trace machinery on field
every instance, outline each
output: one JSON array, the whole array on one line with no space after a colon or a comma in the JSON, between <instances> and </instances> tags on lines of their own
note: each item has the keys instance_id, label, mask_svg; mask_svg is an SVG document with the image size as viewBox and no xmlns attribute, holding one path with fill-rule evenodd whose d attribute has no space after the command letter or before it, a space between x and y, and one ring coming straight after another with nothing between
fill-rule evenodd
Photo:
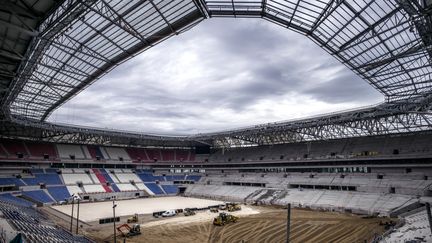
<instances>
[{"instance_id":1,"label":"machinery on field","mask_svg":"<svg viewBox=\"0 0 432 243\"><path fill-rule=\"evenodd\" d=\"M134 223L138 222L138 214L134 214L133 216L127 219L127 223Z\"/></svg>"},{"instance_id":2,"label":"machinery on field","mask_svg":"<svg viewBox=\"0 0 432 243\"><path fill-rule=\"evenodd\" d=\"M195 211L188 208L186 208L183 212L184 216L191 216L196 214Z\"/></svg>"},{"instance_id":3,"label":"machinery on field","mask_svg":"<svg viewBox=\"0 0 432 243\"><path fill-rule=\"evenodd\" d=\"M227 202L227 210L230 212L236 211L240 211L241 210L241 206L237 203L230 203L228 204Z\"/></svg>"},{"instance_id":4,"label":"machinery on field","mask_svg":"<svg viewBox=\"0 0 432 243\"><path fill-rule=\"evenodd\" d=\"M220 226L222 226L226 224L232 223L236 223L238 221L238 217L225 213L220 213L218 216L213 219L213 225Z\"/></svg>"},{"instance_id":5,"label":"machinery on field","mask_svg":"<svg viewBox=\"0 0 432 243\"><path fill-rule=\"evenodd\" d=\"M218 208L212 207L214 208L210 208L210 212L213 213L218 213L219 212Z\"/></svg>"},{"instance_id":6,"label":"machinery on field","mask_svg":"<svg viewBox=\"0 0 432 243\"><path fill-rule=\"evenodd\" d=\"M128 224L124 224L117 227L117 231L119 231L122 235L124 237L129 237L139 235L141 234L140 227L140 225L138 224L134 224L131 228Z\"/></svg>"}]
</instances>

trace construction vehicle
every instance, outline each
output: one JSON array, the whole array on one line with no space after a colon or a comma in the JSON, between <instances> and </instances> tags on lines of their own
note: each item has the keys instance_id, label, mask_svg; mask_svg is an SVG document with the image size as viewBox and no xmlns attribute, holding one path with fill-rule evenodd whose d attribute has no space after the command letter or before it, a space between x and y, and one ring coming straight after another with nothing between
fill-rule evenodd
<instances>
[{"instance_id":1,"label":"construction vehicle","mask_svg":"<svg viewBox=\"0 0 432 243\"><path fill-rule=\"evenodd\" d=\"M169 217L176 216L177 214L176 210L169 210L165 211L163 214L162 212L162 217Z\"/></svg>"},{"instance_id":2,"label":"construction vehicle","mask_svg":"<svg viewBox=\"0 0 432 243\"><path fill-rule=\"evenodd\" d=\"M183 212L184 216L191 216L196 214L195 211L192 210L188 208L185 208Z\"/></svg>"},{"instance_id":3,"label":"construction vehicle","mask_svg":"<svg viewBox=\"0 0 432 243\"><path fill-rule=\"evenodd\" d=\"M240 211L241 210L241 206L239 204L235 203L229 203L231 204L227 204L227 210L230 212L236 211Z\"/></svg>"},{"instance_id":4,"label":"construction vehicle","mask_svg":"<svg viewBox=\"0 0 432 243\"><path fill-rule=\"evenodd\" d=\"M218 213L219 212L218 208L212 207L211 209L210 207L210 212L213 213Z\"/></svg>"},{"instance_id":5,"label":"construction vehicle","mask_svg":"<svg viewBox=\"0 0 432 243\"><path fill-rule=\"evenodd\" d=\"M213 225L220 226L222 226L229 223L236 223L238 219L238 217L225 213L221 213L216 217L215 217L213 221Z\"/></svg>"},{"instance_id":6,"label":"construction vehicle","mask_svg":"<svg viewBox=\"0 0 432 243\"><path fill-rule=\"evenodd\" d=\"M140 227L140 225L138 224L134 224L131 228L128 224L124 224L117 227L117 231L119 231L122 235L124 237L129 237L139 235L141 234Z\"/></svg>"},{"instance_id":7,"label":"construction vehicle","mask_svg":"<svg viewBox=\"0 0 432 243\"><path fill-rule=\"evenodd\" d=\"M133 216L127 219L127 223L134 223L138 222L138 214L134 214Z\"/></svg>"},{"instance_id":8,"label":"construction vehicle","mask_svg":"<svg viewBox=\"0 0 432 243\"><path fill-rule=\"evenodd\" d=\"M227 208L226 204L221 204L223 205L219 205L219 210L227 210Z\"/></svg>"}]
</instances>

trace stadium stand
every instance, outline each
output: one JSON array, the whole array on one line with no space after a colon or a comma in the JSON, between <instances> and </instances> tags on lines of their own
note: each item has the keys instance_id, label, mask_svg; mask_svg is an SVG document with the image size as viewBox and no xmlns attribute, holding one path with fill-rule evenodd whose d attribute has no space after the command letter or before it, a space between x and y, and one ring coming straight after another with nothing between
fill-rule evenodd
<instances>
[{"instance_id":1,"label":"stadium stand","mask_svg":"<svg viewBox=\"0 0 432 243\"><path fill-rule=\"evenodd\" d=\"M120 192L121 191L118 186L114 183L112 183L111 186L113 191L116 192Z\"/></svg>"},{"instance_id":2,"label":"stadium stand","mask_svg":"<svg viewBox=\"0 0 432 243\"><path fill-rule=\"evenodd\" d=\"M4 148L3 147L2 143L1 145L1 140L0 142L0 158L3 159L8 157L8 155Z\"/></svg>"},{"instance_id":3,"label":"stadium stand","mask_svg":"<svg viewBox=\"0 0 432 243\"><path fill-rule=\"evenodd\" d=\"M108 172L104 169L99 169L100 174L103 176L106 181L110 183L114 183L114 182L108 174Z\"/></svg>"},{"instance_id":4,"label":"stadium stand","mask_svg":"<svg viewBox=\"0 0 432 243\"><path fill-rule=\"evenodd\" d=\"M41 183L43 183L47 185L59 185L63 184L61 180L57 174L45 174L35 173L33 178L22 178L23 181L28 185L38 185Z\"/></svg>"},{"instance_id":5,"label":"stadium stand","mask_svg":"<svg viewBox=\"0 0 432 243\"><path fill-rule=\"evenodd\" d=\"M66 187L67 186L54 186L50 187L47 187L47 189L50 195L58 202L62 201L66 201L71 195Z\"/></svg>"},{"instance_id":6,"label":"stadium stand","mask_svg":"<svg viewBox=\"0 0 432 243\"><path fill-rule=\"evenodd\" d=\"M8 155L8 159L17 159L21 154L22 158L27 158L29 157L28 152L22 141L16 140L2 140L2 145Z\"/></svg>"},{"instance_id":7,"label":"stadium stand","mask_svg":"<svg viewBox=\"0 0 432 243\"><path fill-rule=\"evenodd\" d=\"M403 175L399 174L388 174L384 175L377 173L354 173L350 174L346 173L268 173L241 173L240 176L236 173L230 174L225 173L222 177L220 174L210 174L202 179L203 183L208 181L212 184L227 184L239 185L242 183L246 185L258 183L267 187L276 188L281 188L286 185L292 188L308 188L317 189L340 190L349 190L376 193L393 193L411 195L423 195L428 192L430 181L427 180L420 174Z\"/></svg>"},{"instance_id":8,"label":"stadium stand","mask_svg":"<svg viewBox=\"0 0 432 243\"><path fill-rule=\"evenodd\" d=\"M137 174L142 181L145 182L150 182L161 181L165 181L165 177L161 176L155 176L151 173L145 172L147 173L139 173Z\"/></svg>"},{"instance_id":9,"label":"stadium stand","mask_svg":"<svg viewBox=\"0 0 432 243\"><path fill-rule=\"evenodd\" d=\"M191 151L189 155L189 157L188 161L193 161L191 162L195 161L196 156L194 151ZM203 161L205 160L200 160Z\"/></svg>"},{"instance_id":10,"label":"stadium stand","mask_svg":"<svg viewBox=\"0 0 432 243\"><path fill-rule=\"evenodd\" d=\"M118 178L121 183L129 183L131 181L140 182L141 180L136 174L132 173L116 173L117 178Z\"/></svg>"},{"instance_id":11,"label":"stadium stand","mask_svg":"<svg viewBox=\"0 0 432 243\"><path fill-rule=\"evenodd\" d=\"M427 217L426 209L423 207L418 210L405 214L401 217L404 221L404 224L400 228L396 228L392 233L385 236L381 242L387 243L394 242L399 242L403 243L408 242L432 242L432 236Z\"/></svg>"},{"instance_id":12,"label":"stadium stand","mask_svg":"<svg viewBox=\"0 0 432 243\"><path fill-rule=\"evenodd\" d=\"M146 192L148 194L152 196L153 196L156 194L152 192L148 187L143 184L145 183L136 183L136 187L140 190L142 190Z\"/></svg>"},{"instance_id":13,"label":"stadium stand","mask_svg":"<svg viewBox=\"0 0 432 243\"><path fill-rule=\"evenodd\" d=\"M67 187L66 185L68 192L69 190L69 194L71 195L83 193L82 189L80 187L72 185L68 185Z\"/></svg>"},{"instance_id":14,"label":"stadium stand","mask_svg":"<svg viewBox=\"0 0 432 243\"><path fill-rule=\"evenodd\" d=\"M161 195L164 194L163 190L159 187L160 186L154 183L144 183L145 186L150 189L153 193L157 195Z\"/></svg>"},{"instance_id":15,"label":"stadium stand","mask_svg":"<svg viewBox=\"0 0 432 243\"><path fill-rule=\"evenodd\" d=\"M256 187L228 186L215 185L189 185L185 194L188 196L194 196L226 200L238 201L261 204L284 205L290 203L297 207L305 207L315 209L320 209L336 211L348 211L356 213L373 215L378 213L384 216L389 216L392 212L408 205L413 204L418 202L417 198L405 195L387 194L377 194L356 192L340 191L318 190L307 190L289 189L285 190L267 189Z\"/></svg>"},{"instance_id":16,"label":"stadium stand","mask_svg":"<svg viewBox=\"0 0 432 243\"><path fill-rule=\"evenodd\" d=\"M165 178L166 181L184 181L185 179L185 175L166 175Z\"/></svg>"},{"instance_id":17,"label":"stadium stand","mask_svg":"<svg viewBox=\"0 0 432 243\"><path fill-rule=\"evenodd\" d=\"M117 176L116 173L117 172L122 172L119 170L108 170L106 176L107 176L111 179L109 180L115 183L120 183L120 181Z\"/></svg>"},{"instance_id":18,"label":"stadium stand","mask_svg":"<svg viewBox=\"0 0 432 243\"><path fill-rule=\"evenodd\" d=\"M112 192L111 187L110 189L108 185L107 187L107 181L105 176L101 173L99 169L93 169L93 171L99 182L102 186L104 188L105 192ZM110 182L112 182L111 180Z\"/></svg>"},{"instance_id":19,"label":"stadium stand","mask_svg":"<svg viewBox=\"0 0 432 243\"><path fill-rule=\"evenodd\" d=\"M227 150L217 150L208 157L208 162L241 162L264 161L271 161L286 160L290 161L303 160L350 159L377 157L398 157L423 154L432 155L432 148L428 143L432 142L430 136L425 134L417 134L404 137L381 136L344 139L300 143L282 144L278 145L238 148Z\"/></svg>"},{"instance_id":20,"label":"stadium stand","mask_svg":"<svg viewBox=\"0 0 432 243\"><path fill-rule=\"evenodd\" d=\"M111 147L105 147L106 152L108 153L109 157L111 160L120 161L131 161L131 159L128 154L125 150L126 149L121 148Z\"/></svg>"},{"instance_id":21,"label":"stadium stand","mask_svg":"<svg viewBox=\"0 0 432 243\"><path fill-rule=\"evenodd\" d=\"M190 161L190 151L188 150L176 150L175 153L175 161Z\"/></svg>"},{"instance_id":22,"label":"stadium stand","mask_svg":"<svg viewBox=\"0 0 432 243\"><path fill-rule=\"evenodd\" d=\"M26 145L30 154L30 158L39 159L44 159L45 156L48 156L48 159L53 160L57 160L58 158L57 152L54 145L46 143L39 143L27 142Z\"/></svg>"},{"instance_id":23,"label":"stadium stand","mask_svg":"<svg viewBox=\"0 0 432 243\"><path fill-rule=\"evenodd\" d=\"M15 178L0 178L0 186L22 186L26 185L21 179Z\"/></svg>"},{"instance_id":24,"label":"stadium stand","mask_svg":"<svg viewBox=\"0 0 432 243\"><path fill-rule=\"evenodd\" d=\"M164 150L161 150L161 161L175 161L175 150L166 149L162 149Z\"/></svg>"},{"instance_id":25,"label":"stadium stand","mask_svg":"<svg viewBox=\"0 0 432 243\"><path fill-rule=\"evenodd\" d=\"M0 201L7 202L16 205L25 207L29 207L34 205L35 204L31 202L20 198L16 197L13 195L9 193L3 193L5 194L0 194Z\"/></svg>"},{"instance_id":26,"label":"stadium stand","mask_svg":"<svg viewBox=\"0 0 432 243\"><path fill-rule=\"evenodd\" d=\"M138 190L134 185L130 184L116 184L119 190L122 191L134 191Z\"/></svg>"},{"instance_id":27,"label":"stadium stand","mask_svg":"<svg viewBox=\"0 0 432 243\"><path fill-rule=\"evenodd\" d=\"M61 144L57 144L57 149L59 153L59 156L64 159L74 159L72 158L79 159L84 159L86 158L82 149L80 145L73 145Z\"/></svg>"},{"instance_id":28,"label":"stadium stand","mask_svg":"<svg viewBox=\"0 0 432 243\"><path fill-rule=\"evenodd\" d=\"M71 174L67 173L62 173L63 180L67 185L71 184L75 184L79 182L81 182L84 184L93 184L92 180L91 179L88 174L82 173Z\"/></svg>"},{"instance_id":29,"label":"stadium stand","mask_svg":"<svg viewBox=\"0 0 432 243\"><path fill-rule=\"evenodd\" d=\"M168 194L177 194L178 192L178 186L176 185L161 185L162 189Z\"/></svg>"},{"instance_id":30,"label":"stadium stand","mask_svg":"<svg viewBox=\"0 0 432 243\"><path fill-rule=\"evenodd\" d=\"M149 161L149 159L145 151L145 149L141 148L126 148L126 150L129 155L129 156L133 162L145 161Z\"/></svg>"},{"instance_id":31,"label":"stadium stand","mask_svg":"<svg viewBox=\"0 0 432 243\"><path fill-rule=\"evenodd\" d=\"M416 134L399 137L383 136L341 139L303 143L285 144L266 146L238 148L227 150L216 149L210 154L202 154L196 155L193 150L172 149L124 148L113 147L58 144L56 145L40 142L25 142L18 140L1 140L0 149L0 158L18 159L17 154L21 154L25 158L44 160L44 155L48 155L50 160L55 160L59 159L67 161L71 159L70 155L74 155L76 159L91 159L97 162L97 158L102 161L108 160L119 161L120 157L125 162L154 162L155 158L159 162L191 162L195 161L200 162L222 163L237 162L241 163L259 161L265 162L276 161L332 160L349 159L383 158L400 158L405 156L432 155L431 139L429 135Z\"/></svg>"},{"instance_id":32,"label":"stadium stand","mask_svg":"<svg viewBox=\"0 0 432 243\"><path fill-rule=\"evenodd\" d=\"M22 196L28 198L30 198L35 201L42 203L52 203L54 202L49 195L46 194L44 190L35 190L31 191L22 191Z\"/></svg>"},{"instance_id":33,"label":"stadium stand","mask_svg":"<svg viewBox=\"0 0 432 243\"><path fill-rule=\"evenodd\" d=\"M88 243L93 242L82 236L75 236L60 228L53 226L51 222L45 218L45 216L41 214L34 209L30 207L32 205L23 205L14 201L2 200L4 199L0 194L0 210L2 215L17 231L17 233L22 233L24 236L24 242L53 242L57 243L64 242Z\"/></svg>"},{"instance_id":34,"label":"stadium stand","mask_svg":"<svg viewBox=\"0 0 432 243\"><path fill-rule=\"evenodd\" d=\"M96 161L99 160L105 160L105 157L103 155L99 146L94 146L88 145L90 146L87 146L89 152L92 159Z\"/></svg>"},{"instance_id":35,"label":"stadium stand","mask_svg":"<svg viewBox=\"0 0 432 243\"><path fill-rule=\"evenodd\" d=\"M159 149L146 149L146 152L148 156L150 162L156 161L160 161L162 160L161 153Z\"/></svg>"},{"instance_id":36,"label":"stadium stand","mask_svg":"<svg viewBox=\"0 0 432 243\"><path fill-rule=\"evenodd\" d=\"M105 188L101 185L83 185L84 189L86 193L91 193L106 192Z\"/></svg>"}]
</instances>

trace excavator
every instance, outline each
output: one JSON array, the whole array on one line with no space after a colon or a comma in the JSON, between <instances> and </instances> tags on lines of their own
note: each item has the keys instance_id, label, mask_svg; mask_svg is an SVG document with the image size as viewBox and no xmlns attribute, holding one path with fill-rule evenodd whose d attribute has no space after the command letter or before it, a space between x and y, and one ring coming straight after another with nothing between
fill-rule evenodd
<instances>
[{"instance_id":1,"label":"excavator","mask_svg":"<svg viewBox=\"0 0 432 243\"><path fill-rule=\"evenodd\" d=\"M218 216L213 219L213 225L219 226L223 226L224 225L233 222L231 223L236 223L238 219L238 217L225 213L220 213Z\"/></svg>"},{"instance_id":2,"label":"excavator","mask_svg":"<svg viewBox=\"0 0 432 243\"><path fill-rule=\"evenodd\" d=\"M127 223L134 223L138 222L138 214L134 214L133 216L127 219Z\"/></svg>"},{"instance_id":3,"label":"excavator","mask_svg":"<svg viewBox=\"0 0 432 243\"><path fill-rule=\"evenodd\" d=\"M184 216L191 216L196 214L195 211L188 208L186 208L183 212Z\"/></svg>"},{"instance_id":4,"label":"excavator","mask_svg":"<svg viewBox=\"0 0 432 243\"><path fill-rule=\"evenodd\" d=\"M138 224L134 224L131 228L128 224L124 224L117 227L117 231L119 231L122 235L124 237L129 237L139 235L141 234L140 227L140 225Z\"/></svg>"},{"instance_id":5,"label":"excavator","mask_svg":"<svg viewBox=\"0 0 432 243\"><path fill-rule=\"evenodd\" d=\"M241 210L241 206L237 203L227 203L227 210L230 212L236 211L240 211Z\"/></svg>"}]
</instances>

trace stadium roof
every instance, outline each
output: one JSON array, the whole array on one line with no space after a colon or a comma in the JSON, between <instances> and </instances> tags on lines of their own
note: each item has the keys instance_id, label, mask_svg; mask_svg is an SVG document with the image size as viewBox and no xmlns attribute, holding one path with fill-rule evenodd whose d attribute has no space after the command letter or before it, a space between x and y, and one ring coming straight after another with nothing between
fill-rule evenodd
<instances>
[{"instance_id":1,"label":"stadium roof","mask_svg":"<svg viewBox=\"0 0 432 243\"><path fill-rule=\"evenodd\" d=\"M0 67L2 100L1 108L10 125L10 121L27 126L60 128L44 122L55 109L121 63L174 35L180 34L207 18L216 17L244 17L261 18L305 35L324 49L382 93L386 98L386 103L376 107L335 114L314 118L307 123L289 122L270 124L220 133L188 136L189 141L198 141L213 145L228 146L233 143L270 144L297 140L322 139L396 132L405 132L418 129L430 129L429 104L432 85L432 33L432 0L391 0L387 1L363 0L275 0L247 1L225 0L218 1L202 0L163 1L159 0L115 1L102 0L64 1L55 6L51 1L15 0L6 2L0 9L1 33ZM346 132L354 127L348 125L353 117L363 121L374 121L360 128L361 132ZM304 132L312 124L314 128L326 125L327 132ZM293 124L302 129L302 133L294 129ZM343 124L342 128L335 128L336 123ZM421 116L420 121L412 116ZM175 138L165 137L169 141Z\"/></svg>"}]
</instances>

